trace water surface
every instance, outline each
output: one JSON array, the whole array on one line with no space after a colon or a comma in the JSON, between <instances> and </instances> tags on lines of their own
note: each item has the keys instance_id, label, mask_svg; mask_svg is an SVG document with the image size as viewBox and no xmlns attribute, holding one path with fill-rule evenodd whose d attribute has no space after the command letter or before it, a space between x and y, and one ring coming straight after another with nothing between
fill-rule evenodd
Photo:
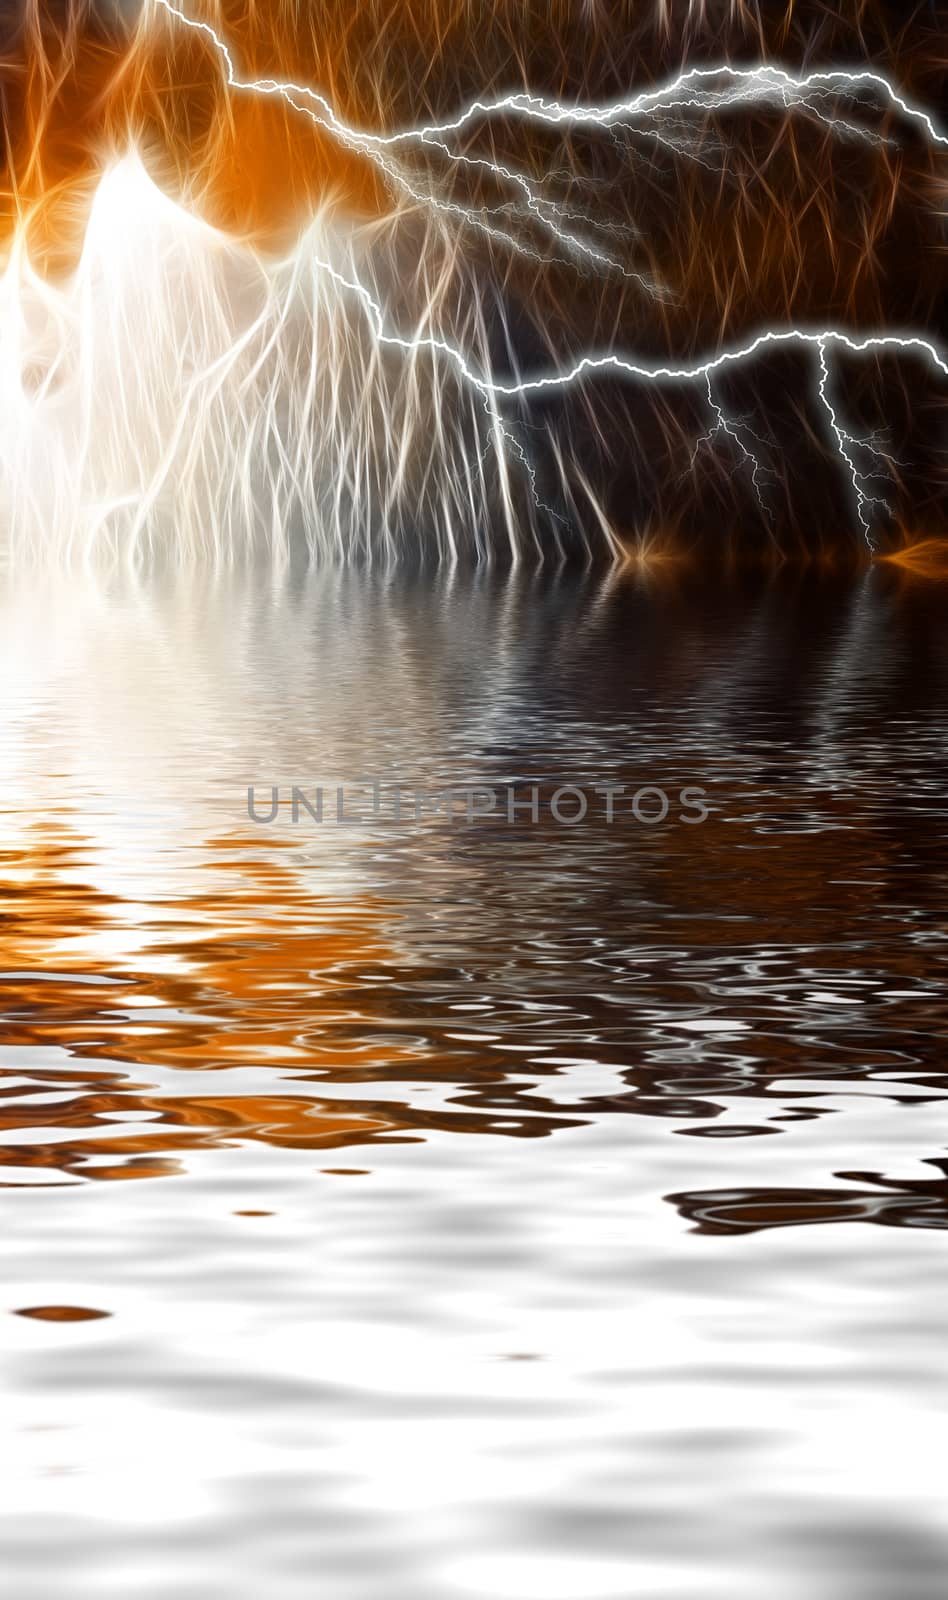
<instances>
[{"instance_id":1,"label":"water surface","mask_svg":"<svg viewBox=\"0 0 948 1600\"><path fill-rule=\"evenodd\" d=\"M948 1514L944 1494L948 1185L946 1144L948 653L943 591L885 571L711 579L673 568L626 578L341 573L105 579L7 578L0 596L3 788L0 803L0 1141L5 1369L2 1556L16 1600L85 1596L537 1600L935 1600L948 1582ZM540 816L392 816L392 792L538 786ZM553 820L548 797L558 786L624 786L611 823L600 798L574 827ZM381 814L335 824L334 787L381 784ZM642 823L627 808L641 787L667 792L669 816ZM289 809L291 786L327 795L323 822ZM272 784L284 802L271 825L247 816L248 784L266 815ZM708 817L685 821L679 795L702 788Z\"/></svg>"}]
</instances>

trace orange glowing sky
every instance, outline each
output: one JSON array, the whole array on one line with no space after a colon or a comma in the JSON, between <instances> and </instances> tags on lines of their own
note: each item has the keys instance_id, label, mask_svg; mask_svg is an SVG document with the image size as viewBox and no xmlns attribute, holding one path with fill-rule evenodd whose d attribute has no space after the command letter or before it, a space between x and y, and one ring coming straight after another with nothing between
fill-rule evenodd
<instances>
[{"instance_id":1,"label":"orange glowing sky","mask_svg":"<svg viewBox=\"0 0 948 1600\"><path fill-rule=\"evenodd\" d=\"M26 227L33 260L53 273L67 268L79 247L92 193L108 156L135 145L162 186L197 199L206 220L265 248L279 249L292 235L299 218L328 200L357 215L376 214L386 206L373 167L298 118L283 102L229 93L222 79L219 59L206 41L155 11L133 32L104 28L86 9L59 26L46 6L32 15L0 59L6 141L6 166L0 191L0 229L7 240L19 221ZM217 8L230 37L238 37L244 61L267 54L266 70L304 78L315 69L311 33L266 27L270 50L259 50L260 27L226 19L227 7Z\"/></svg>"},{"instance_id":2,"label":"orange glowing sky","mask_svg":"<svg viewBox=\"0 0 948 1600\"><path fill-rule=\"evenodd\" d=\"M90 190L109 155L136 145L162 188L197 201L206 219L267 249L281 249L316 204L328 202L360 217L392 209L377 170L279 101L234 93L223 82L220 60L206 37L178 25L149 0L17 0L21 23L0 39L0 100L5 146L0 178L0 240L27 219L33 259L54 269L67 265L81 239ZM378 128L457 108L472 96L525 85L546 94L607 98L710 58L809 64L816 35L821 56L875 60L932 103L934 58L928 35L907 16L895 30L884 7L867 0L828 18L822 5L750 6L740 0L728 7L727 27L684 5L684 26L671 25L671 7L648 0L547 0L539 7L520 0L187 0L187 14L212 23L230 43L246 75L284 77L315 86L353 123ZM817 252L834 256L837 285L857 285L867 307L873 290L872 258L895 204L896 174L883 171L869 188L859 172L860 200L851 232L832 226L840 179L827 168L815 182L811 149L795 150L791 129L761 153L759 178L750 193L740 192L728 228L705 216L696 193L678 190L670 195L684 231L656 246L676 256L689 302L714 296L716 312L738 305L744 276L749 299L761 291L805 295ZM808 165L800 195L794 191L792 168ZM911 190L913 177L901 161L898 182ZM817 273L823 293L835 286L825 268ZM708 271L708 245L718 259Z\"/></svg>"}]
</instances>

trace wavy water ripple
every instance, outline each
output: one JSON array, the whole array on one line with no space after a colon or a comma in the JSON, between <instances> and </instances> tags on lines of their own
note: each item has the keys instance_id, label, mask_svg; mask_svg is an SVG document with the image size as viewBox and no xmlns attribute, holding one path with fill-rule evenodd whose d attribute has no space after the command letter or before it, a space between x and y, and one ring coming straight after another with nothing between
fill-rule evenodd
<instances>
[{"instance_id":1,"label":"wavy water ripple","mask_svg":"<svg viewBox=\"0 0 948 1600\"><path fill-rule=\"evenodd\" d=\"M940 588L879 568L861 575L578 579L341 575L123 584L8 582L0 596L3 798L0 820L0 1188L9 1382L5 1550L18 1600L50 1595L407 1597L498 1596L935 1600L948 1575L948 1530L939 1479L944 1403L946 1139L948 646ZM246 787L352 785L371 776L385 786L618 784L707 791L706 822L555 821L370 817L349 824L249 820Z\"/></svg>"}]
</instances>

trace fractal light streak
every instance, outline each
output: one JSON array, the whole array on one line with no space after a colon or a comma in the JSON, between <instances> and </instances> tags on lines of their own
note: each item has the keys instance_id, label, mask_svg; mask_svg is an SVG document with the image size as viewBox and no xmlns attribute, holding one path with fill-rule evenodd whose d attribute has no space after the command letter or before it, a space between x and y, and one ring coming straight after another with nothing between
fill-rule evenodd
<instances>
[{"instance_id":1,"label":"fractal light streak","mask_svg":"<svg viewBox=\"0 0 948 1600\"><path fill-rule=\"evenodd\" d=\"M486 494L481 453L464 442L465 398L426 353L389 363L369 328L350 314L346 272L328 256L339 244L316 217L290 258L271 267L161 194L132 153L105 174L97 191L76 275L64 289L41 281L17 250L0 285L0 316L5 330L0 411L3 440L2 491L15 558L84 557L100 552L135 562L171 538L175 555L231 560L264 539L275 558L287 558L297 534L317 553L344 557L382 547L397 555L403 499L426 509L427 532L444 555L456 549L454 528L475 525L475 501ZM432 405L444 413L426 453L421 435Z\"/></svg>"},{"instance_id":2,"label":"fractal light streak","mask_svg":"<svg viewBox=\"0 0 948 1600\"><path fill-rule=\"evenodd\" d=\"M111 557L135 563L158 551L228 560L262 547L283 561L299 546L320 557L397 557L420 548L451 560L463 552L518 561L562 556L578 478L584 484L606 552L620 558L624 548L596 494L554 441L539 468L526 404L590 384L600 374L643 386L696 390L710 423L683 451L693 470L701 448L730 440L765 522L770 521L768 445L748 419L729 416L716 381L777 347L798 348L812 363L811 401L850 497L853 521L871 550L892 464L883 440L850 431L834 389L834 358L893 354L948 376L945 355L932 341L908 329L777 323L681 361L648 359L619 346L595 346L528 371L512 355L501 370L477 278L460 270L472 234L493 251L616 283L659 308L676 298L658 263L635 261L636 231L597 213L594 185L584 206L558 198L555 166L539 178L508 161L459 149L461 136L499 119L525 129L577 130L615 142L643 134L696 163L715 162L706 120L767 106L821 125L829 138L888 147L895 138L864 120L867 107L879 107L935 149L948 141L932 117L879 72L833 68L797 76L776 65L691 67L658 88L602 104L563 102L522 91L473 99L451 115L383 134L347 121L324 94L304 83L242 73L234 47L214 24L169 0L147 0L138 28L182 30L213 52L228 95L278 101L374 170L391 202L388 217L344 228L329 207L319 208L293 246L276 260L202 218L199 200L188 206L161 192L136 148L114 154L100 178L75 271L60 283L35 270L24 228L15 236L0 285L0 501L14 559ZM408 274L390 224L410 212L426 219ZM458 200L453 182L459 172L494 184L491 202Z\"/></svg>"}]
</instances>

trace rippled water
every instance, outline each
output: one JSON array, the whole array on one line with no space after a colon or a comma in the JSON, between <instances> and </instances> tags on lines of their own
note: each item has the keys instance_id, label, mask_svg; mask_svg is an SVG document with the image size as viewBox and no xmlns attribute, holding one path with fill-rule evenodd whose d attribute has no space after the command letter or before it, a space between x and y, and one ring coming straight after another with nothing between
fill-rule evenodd
<instances>
[{"instance_id":1,"label":"rippled water","mask_svg":"<svg viewBox=\"0 0 948 1600\"><path fill-rule=\"evenodd\" d=\"M3 1555L15 1599L84 1596L544 1600L940 1600L948 1585L948 1508L945 1504L948 928L948 649L943 590L886 573L710 579L675 570L620 580L348 575L6 582L1 595L2 751L0 982L4 1346ZM540 817L391 815L393 787L503 786L540 787ZM550 817L552 789L624 784L611 824L600 798L574 827ZM333 787L373 779L385 788L379 815L335 825ZM643 785L668 792L669 817L645 824L621 809ZM328 794L323 822L289 810L291 785ZM685 822L678 797L687 785L706 790L708 819ZM265 815L272 784L284 802L271 825L247 817L249 784Z\"/></svg>"}]
</instances>

